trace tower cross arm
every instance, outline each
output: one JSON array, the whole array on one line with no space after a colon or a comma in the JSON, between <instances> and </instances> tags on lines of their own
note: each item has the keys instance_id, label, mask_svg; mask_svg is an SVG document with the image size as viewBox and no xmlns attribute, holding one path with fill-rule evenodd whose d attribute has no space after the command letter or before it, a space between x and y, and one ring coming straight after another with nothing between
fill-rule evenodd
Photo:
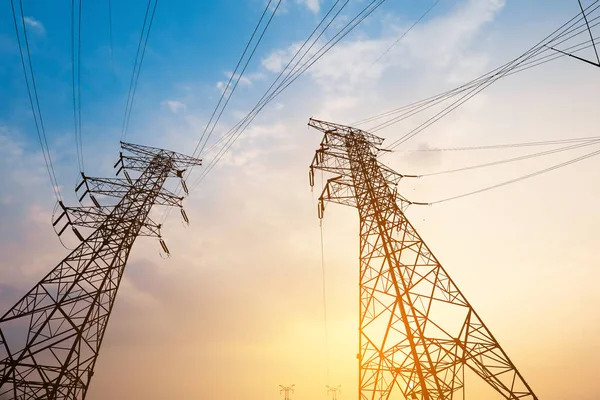
<instances>
[{"instance_id":1,"label":"tower cross arm","mask_svg":"<svg viewBox=\"0 0 600 400\"><path fill-rule=\"evenodd\" d=\"M378 146L382 144L384 140L383 138L357 128L352 127L335 123L310 118L308 125L317 129L323 132L328 136L343 136L351 134L359 135L363 137L371 144ZM327 138L323 139L327 141Z\"/></svg>"},{"instance_id":2,"label":"tower cross arm","mask_svg":"<svg viewBox=\"0 0 600 400\"><path fill-rule=\"evenodd\" d=\"M63 211L52 223L55 227L62 221L66 224L57 232L60 237L68 225L89 228L100 228L103 224L112 222L118 226L123 216L117 216L118 214L114 212L115 206L67 207L61 204ZM142 223L138 236L156 237L161 238L160 232L161 226L148 217ZM79 236L79 232L75 233Z\"/></svg>"},{"instance_id":3,"label":"tower cross arm","mask_svg":"<svg viewBox=\"0 0 600 400\"><path fill-rule=\"evenodd\" d=\"M138 156L144 159L151 159L157 156L161 156L170 159L176 167L181 168L185 167L198 166L202 166L202 160L195 157L188 156L183 154L158 148L136 144L121 142L122 149Z\"/></svg>"},{"instance_id":4,"label":"tower cross arm","mask_svg":"<svg viewBox=\"0 0 600 400\"><path fill-rule=\"evenodd\" d=\"M80 201L84 198L86 194L91 193L107 196L121 198L132 188L132 184L127 179L117 178L104 178L90 177L83 175L84 182L78 186L78 188L87 187L84 192L80 197ZM157 192L155 205L163 205L181 207L182 203L184 197L178 196L166 188L162 187Z\"/></svg>"}]
</instances>

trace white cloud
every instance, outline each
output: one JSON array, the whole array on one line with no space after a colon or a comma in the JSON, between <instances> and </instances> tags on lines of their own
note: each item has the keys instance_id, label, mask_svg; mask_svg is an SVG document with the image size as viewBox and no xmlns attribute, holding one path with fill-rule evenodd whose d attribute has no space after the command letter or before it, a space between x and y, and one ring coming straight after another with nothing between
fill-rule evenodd
<instances>
[{"instance_id":1,"label":"white cloud","mask_svg":"<svg viewBox=\"0 0 600 400\"><path fill-rule=\"evenodd\" d=\"M487 60L482 54L467 54L473 40L485 24L490 22L504 8L505 0L470 0L455 7L450 13L418 25L382 59L374 63L389 47L413 22L383 30L395 32L381 37L368 37L360 33L358 38L340 42L310 68L307 72L324 90L353 91L357 85L375 81L388 69L400 66L405 69L411 69L415 66L445 70L450 81L465 79L465 75L472 76L473 72L484 67ZM303 44L296 42L283 49L275 50L262 60L262 65L268 72L279 73ZM320 43L313 47L314 52L321 47Z\"/></svg>"},{"instance_id":2,"label":"white cloud","mask_svg":"<svg viewBox=\"0 0 600 400\"><path fill-rule=\"evenodd\" d=\"M187 110L187 105L184 103L180 101L174 100L166 100L162 102L161 101L161 105L168 107L173 113L178 113L179 111L183 111Z\"/></svg>"},{"instance_id":3,"label":"white cloud","mask_svg":"<svg viewBox=\"0 0 600 400\"><path fill-rule=\"evenodd\" d=\"M297 0L298 3L302 4L308 8L308 9L314 13L318 13L320 10L320 0Z\"/></svg>"},{"instance_id":4,"label":"white cloud","mask_svg":"<svg viewBox=\"0 0 600 400\"><path fill-rule=\"evenodd\" d=\"M265 74L260 72L250 73L243 75L238 74L234 74L231 72L223 72L227 79L226 81L218 81L216 84L216 88L223 92L227 87L227 93L224 95L229 96L234 89L234 87L239 88L241 86L251 86L257 80L261 80L265 78ZM236 82L239 78L239 81L236 87ZM229 82L230 78L232 82ZM227 86L228 82L229 86Z\"/></svg>"},{"instance_id":5,"label":"white cloud","mask_svg":"<svg viewBox=\"0 0 600 400\"><path fill-rule=\"evenodd\" d=\"M32 17L26 17L25 16L24 21L27 26L31 28L35 31L41 34L45 34L45 29L42 23L34 18Z\"/></svg>"},{"instance_id":6,"label":"white cloud","mask_svg":"<svg viewBox=\"0 0 600 400\"><path fill-rule=\"evenodd\" d=\"M270 72L276 73L280 72L293 56L302 46L301 42L297 42L292 44L286 48L273 51L271 54L262 60L261 63L266 70Z\"/></svg>"},{"instance_id":7,"label":"white cloud","mask_svg":"<svg viewBox=\"0 0 600 400\"><path fill-rule=\"evenodd\" d=\"M252 80L246 76L241 76L238 74L234 74L231 72L226 72L225 75L227 76L228 80L231 79L231 82L230 86L235 84L236 81L239 80L238 84L244 86L248 86L252 85Z\"/></svg>"}]
</instances>

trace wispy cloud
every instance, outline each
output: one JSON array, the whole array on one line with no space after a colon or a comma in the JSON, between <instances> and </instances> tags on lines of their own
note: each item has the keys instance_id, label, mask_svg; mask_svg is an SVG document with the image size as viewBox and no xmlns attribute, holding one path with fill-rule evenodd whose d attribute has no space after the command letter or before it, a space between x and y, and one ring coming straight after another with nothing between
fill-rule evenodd
<instances>
[{"instance_id":1,"label":"wispy cloud","mask_svg":"<svg viewBox=\"0 0 600 400\"><path fill-rule=\"evenodd\" d=\"M45 29L42 23L34 18L32 17L25 17L24 20L25 24L32 29L40 34L45 34Z\"/></svg>"},{"instance_id":2,"label":"wispy cloud","mask_svg":"<svg viewBox=\"0 0 600 400\"><path fill-rule=\"evenodd\" d=\"M298 3L305 5L308 9L314 13L318 13L320 10L320 0L297 0Z\"/></svg>"},{"instance_id":3,"label":"wispy cloud","mask_svg":"<svg viewBox=\"0 0 600 400\"><path fill-rule=\"evenodd\" d=\"M227 92L224 96L229 96L233 90L235 86L235 82L239 79L238 87L241 86L251 86L255 81L264 79L266 77L265 74L260 72L250 73L244 75L234 74L229 71L223 73L227 77L227 81L218 81L215 86L223 93L227 87ZM228 88L227 84L231 78L231 82Z\"/></svg>"},{"instance_id":4,"label":"wispy cloud","mask_svg":"<svg viewBox=\"0 0 600 400\"><path fill-rule=\"evenodd\" d=\"M187 110L187 105L184 103L180 101L174 100L166 100L162 102L161 101L161 105L168 107L173 113L178 113L179 111L183 111Z\"/></svg>"}]
</instances>

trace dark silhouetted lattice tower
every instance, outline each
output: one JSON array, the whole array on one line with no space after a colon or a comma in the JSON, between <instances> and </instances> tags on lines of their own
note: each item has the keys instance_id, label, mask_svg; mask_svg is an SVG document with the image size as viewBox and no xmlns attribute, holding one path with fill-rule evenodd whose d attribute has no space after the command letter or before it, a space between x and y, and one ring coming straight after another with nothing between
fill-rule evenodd
<instances>
[{"instance_id":1,"label":"dark silhouetted lattice tower","mask_svg":"<svg viewBox=\"0 0 600 400\"><path fill-rule=\"evenodd\" d=\"M124 179L95 178L84 176L76 191L83 191L80 201L88 194L95 206L71 208L61 204L62 212L53 225L61 227L59 235L70 225L81 243L21 299L0 318L0 398L20 400L37 399L61 400L66 399L84 399L88 390L108 321L131 248L137 236L154 236L160 238L160 226L149 218L150 209L156 204L180 207L183 217L187 221L182 205L183 197L177 197L162 186L169 177L181 177L186 167L201 164L200 160L162 149L125 143L121 143L122 149L130 154L122 154L116 165L118 175L122 170ZM94 194L120 198L115 206L101 206ZM75 226L93 228L93 232L86 239ZM132 179L128 171L136 171L137 179ZM165 243L160 239L163 250L168 253Z\"/></svg>"},{"instance_id":2,"label":"dark silhouetted lattice tower","mask_svg":"<svg viewBox=\"0 0 600 400\"><path fill-rule=\"evenodd\" d=\"M359 400L375 400L397 398L398 392L406 399L430 400L462 399L464 394L464 371L468 368L498 392L500 399L538 399L502 348L403 213L410 203L397 192L397 185L403 176L383 165L377 159L383 139L364 131L350 127L311 119L309 125L325 133L310 168L310 184L314 185L314 169L321 170L335 175L326 182L319 204L319 217L322 218L326 201L352 206L358 209L360 223L359 334Z\"/></svg>"}]
</instances>

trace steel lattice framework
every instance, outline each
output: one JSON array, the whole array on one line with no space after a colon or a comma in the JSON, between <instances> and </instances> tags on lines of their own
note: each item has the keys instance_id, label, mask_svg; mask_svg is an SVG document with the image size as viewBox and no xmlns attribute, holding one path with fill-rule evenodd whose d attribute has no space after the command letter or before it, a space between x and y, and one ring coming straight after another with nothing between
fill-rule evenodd
<instances>
[{"instance_id":1,"label":"steel lattice framework","mask_svg":"<svg viewBox=\"0 0 600 400\"><path fill-rule=\"evenodd\" d=\"M160 237L160 226L149 219L149 212L155 203L181 207L183 197L178 197L163 187L168 177L181 177L186 167L202 164L200 160L162 149L125 143L120 146L132 155L121 155L115 167L119 167L117 175L122 171L126 179L91 178L84 175L76 190L85 189L82 198L88 194L95 205L91 207L68 208L61 204L63 212L53 224L66 223L59 233L63 233L68 225L82 241L75 249L0 318L0 399L26 400L31 399L84 399L88 390L104 335L130 251L136 238L141 235ZM114 207L101 206L93 193L120 198ZM96 229L85 240L74 225ZM139 171L139 177L133 180L126 170ZM165 243L160 239L163 250L168 252Z\"/></svg>"},{"instance_id":2,"label":"steel lattice framework","mask_svg":"<svg viewBox=\"0 0 600 400\"><path fill-rule=\"evenodd\" d=\"M411 203L397 192L397 186L403 176L383 165L377 159L383 139L364 131L350 127L311 119L309 125L325 133L310 168L310 183L314 186L314 169L321 170L336 175L327 181L319 200L319 218L323 217L326 201L357 207L360 221L359 382L359 400L376 400L394 398L391 393L401 393L404 399L435 400L464 398L464 369L470 369L498 392L501 398L535 400L536 396L492 334L403 213Z\"/></svg>"}]
</instances>

